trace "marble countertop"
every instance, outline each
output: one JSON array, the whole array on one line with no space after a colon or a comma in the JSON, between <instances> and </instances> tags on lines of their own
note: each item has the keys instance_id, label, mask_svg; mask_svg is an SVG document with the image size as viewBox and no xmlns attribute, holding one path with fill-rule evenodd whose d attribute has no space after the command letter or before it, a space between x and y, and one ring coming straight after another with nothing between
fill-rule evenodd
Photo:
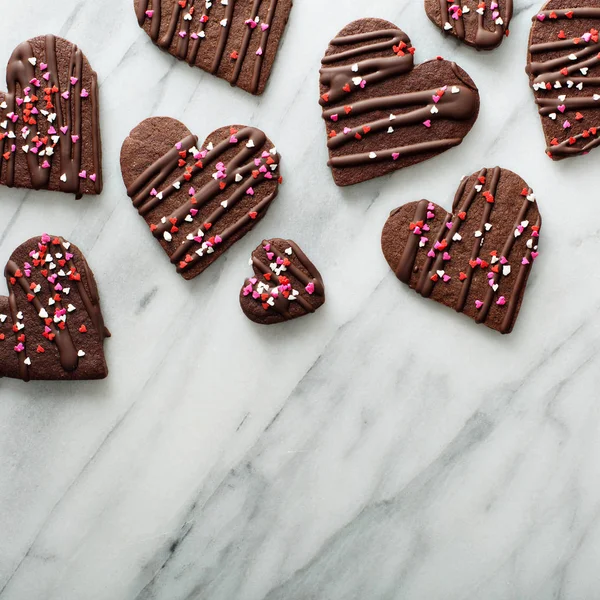
<instances>
[{"instance_id":1,"label":"marble countertop","mask_svg":"<svg viewBox=\"0 0 600 600\"><path fill-rule=\"evenodd\" d=\"M541 2L517 0L510 36L496 52L482 54L443 37L428 20L419 0L325 1L297 0L265 96L256 98L158 51L137 25L130 0L2 0L1 63L20 41L51 31L81 45L100 77L105 193L79 201L57 194L0 188L0 263L23 240L46 231L66 236L84 251L98 279L106 321L114 336L105 343L111 375L102 382L44 383L0 382L0 600L419 600L592 599L600 594L599 382L600 290L596 256L600 251L599 152L557 164L546 158L541 128L524 69L530 20ZM478 84L482 97L481 117L461 146L431 161L352 188L337 189L326 166L326 148L317 97L317 69L328 40L350 20L375 15L395 22L411 36L419 62L440 54L461 64ZM239 121L262 127L277 144L286 182L264 222L192 283L178 277L124 193L118 161L120 145L135 124L152 114L178 117L201 137L217 126ZM461 176L497 164L516 171L534 188L545 220L540 252L514 333L503 337L412 293L395 279L380 251L379 236L389 211L403 203L424 197L449 207ZM321 269L328 289L328 303L313 316L271 329L252 324L242 313L237 300L250 252L262 238L274 236L294 238Z\"/></svg>"}]
</instances>

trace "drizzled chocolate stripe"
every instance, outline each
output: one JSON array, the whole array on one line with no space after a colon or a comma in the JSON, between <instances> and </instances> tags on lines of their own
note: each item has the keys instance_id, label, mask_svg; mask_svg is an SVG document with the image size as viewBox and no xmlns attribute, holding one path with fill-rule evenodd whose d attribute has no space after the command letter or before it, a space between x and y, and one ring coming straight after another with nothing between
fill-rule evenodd
<instances>
[{"instance_id":1,"label":"drizzled chocolate stripe","mask_svg":"<svg viewBox=\"0 0 600 600\"><path fill-rule=\"evenodd\" d=\"M266 212L270 204L277 195L280 157L262 130L253 127L225 128L214 133L208 139L217 138L204 149L198 149L196 136L188 135L155 160L133 179L129 178L123 157L133 152L145 130L154 132L157 127L175 127L182 129L182 125L170 119L150 119L139 125L123 145L122 166L128 192L134 205L149 224L154 237L160 240L177 270L186 278L194 277L207 267L217 256L251 228Z\"/></svg>"},{"instance_id":2,"label":"drizzled chocolate stripe","mask_svg":"<svg viewBox=\"0 0 600 600\"><path fill-rule=\"evenodd\" d=\"M590 28L590 21L600 20L600 7L581 7L553 9L556 0L552 0L533 19L527 70L533 88L547 141L547 155L556 160L585 153L598 145L597 128L600 124L597 113L600 108L600 77L587 75L600 65L600 42L597 29ZM569 21L569 28L565 29L572 35L574 28L577 33L576 37L568 37L561 28L563 21ZM547 60L533 60L540 56L548 55ZM542 33L547 36L548 41L540 41ZM558 95L549 99L547 95ZM579 22L581 29L577 31ZM561 56L555 55L562 52Z\"/></svg>"},{"instance_id":3,"label":"drizzled chocolate stripe","mask_svg":"<svg viewBox=\"0 0 600 600\"><path fill-rule=\"evenodd\" d=\"M425 200L398 209L391 214L382 234L383 250L390 265L399 279L425 298L430 297L503 333L508 333L514 324L531 266L537 255L537 237L542 223L531 188L520 188L524 182L515 175L497 167L491 170L485 169L461 182L455 197L452 214ZM514 257L517 242L524 255ZM401 254L393 247L400 243ZM472 220L474 214L478 215L476 225ZM491 309L494 304L498 305L492 314ZM506 222L510 217L512 227ZM520 205L515 197L521 197ZM493 214L497 214L495 226Z\"/></svg>"},{"instance_id":4,"label":"drizzled chocolate stripe","mask_svg":"<svg viewBox=\"0 0 600 600\"><path fill-rule=\"evenodd\" d=\"M261 79L267 50L274 53L277 48L267 47L276 16L283 14L285 22L292 4L277 0L252 0L251 14L245 14L248 9L247 3L233 0L223 3L215 0L211 3L204 0L187 0L183 6L176 0L136 0L136 12L139 25L146 30L155 43L178 58L227 80L233 85L237 85L254 94L261 92ZM242 69L250 54L255 57L249 81L241 81ZM223 63L227 48L231 46L230 40L237 42L239 37L241 41L239 48L232 48L230 59L234 64L233 71ZM209 41L207 37L215 32L206 28L209 21L220 24L216 39ZM249 51L254 36L258 38L258 49ZM164 34L160 37L163 19L167 24ZM204 46L208 46L209 56L201 52Z\"/></svg>"},{"instance_id":5,"label":"drizzled chocolate stripe","mask_svg":"<svg viewBox=\"0 0 600 600\"><path fill-rule=\"evenodd\" d=\"M14 52L7 67L8 92L4 96L4 105L0 107L0 122L6 133L0 127L0 182L12 187L16 185L41 189L57 189L81 197L83 193L100 193L102 189L101 156L98 109L97 75L90 68L84 69L84 55L77 46L51 35L21 43ZM57 48L59 44L63 53L68 49L70 53L68 73L63 78L58 70ZM17 159L25 153L30 182L16 180ZM90 102L91 140L86 139L83 129L83 102ZM84 153L93 164L94 173L83 172ZM43 41L44 54L35 54L33 49ZM61 79L67 79L66 89L61 88ZM83 87L84 79L89 81L89 90ZM60 160L53 159L57 153ZM11 115L18 116L16 122ZM87 184L88 177L92 184Z\"/></svg>"},{"instance_id":6,"label":"drizzled chocolate stripe","mask_svg":"<svg viewBox=\"0 0 600 600\"><path fill-rule=\"evenodd\" d=\"M513 14L513 0L504 0L504 8L502 12L499 7L495 9L490 8L493 3L479 4L476 11L474 8L466 13L464 11L465 6L463 2L448 2L448 0L439 0L439 8L440 20L437 24L447 33L452 32L455 36L479 49L489 50L497 47L502 41L507 32L509 24ZM465 23L465 17L477 19L477 29L473 39L467 39ZM493 31L486 24L486 16L489 16ZM430 16L435 23L433 15L429 12ZM493 18L497 11L498 16Z\"/></svg>"},{"instance_id":7,"label":"drizzled chocolate stripe","mask_svg":"<svg viewBox=\"0 0 600 600\"><path fill-rule=\"evenodd\" d=\"M367 19L352 23L330 42L330 47L322 60L320 75L321 95L320 100L327 129L330 154L329 166L335 169L361 169L360 173L348 175L334 171L334 177L339 185L355 183L425 159L459 144L477 115L479 101L476 89L454 63L448 63L442 60L421 65L414 70L413 50L409 37L389 22ZM464 122L464 132L457 127L445 128L445 132L454 134L442 139L437 136L436 122ZM381 165L380 170L372 175L361 168L368 164ZM447 78L446 82L422 91L423 81L435 84ZM390 94L390 83L398 79L399 92ZM416 91L407 91L405 82L414 80ZM419 69L425 69L430 74L420 79L416 74ZM340 151L345 145L349 148L344 154ZM385 91L377 96L379 86Z\"/></svg>"}]
</instances>

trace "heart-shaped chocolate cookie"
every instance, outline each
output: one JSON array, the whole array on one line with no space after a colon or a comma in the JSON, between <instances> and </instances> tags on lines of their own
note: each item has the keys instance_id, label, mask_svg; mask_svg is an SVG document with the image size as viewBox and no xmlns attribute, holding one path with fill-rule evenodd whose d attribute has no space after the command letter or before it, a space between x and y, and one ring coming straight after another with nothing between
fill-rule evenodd
<instances>
[{"instance_id":1,"label":"heart-shaped chocolate cookie","mask_svg":"<svg viewBox=\"0 0 600 600\"><path fill-rule=\"evenodd\" d=\"M362 19L349 24L331 41L322 62L320 77L321 104L326 125L331 168L337 185L343 186L362 182L429 159L459 144L472 127L479 113L479 92L470 77L456 64L439 59L423 63L414 68L413 59L414 50L407 35L391 23L378 19Z\"/></svg>"},{"instance_id":2,"label":"heart-shaped chocolate cookie","mask_svg":"<svg viewBox=\"0 0 600 600\"><path fill-rule=\"evenodd\" d=\"M179 272L186 279L192 279L201 273L232 245L241 238L263 218L278 192L278 187L282 180L279 173L280 157L272 143L261 130L251 127L235 125L218 129L209 135L202 146L198 147L198 139L179 121L164 117L155 117L144 121L134 128L123 144L121 152L121 168L127 191L139 213L146 221Z\"/></svg>"},{"instance_id":3,"label":"heart-shaped chocolate cookie","mask_svg":"<svg viewBox=\"0 0 600 600\"><path fill-rule=\"evenodd\" d=\"M252 254L250 263L254 271L254 276L247 279L240 293L240 304L247 317L258 324L273 324L297 318L316 311L325 301L325 290L322 278L316 267L293 241L276 238L263 241Z\"/></svg>"},{"instance_id":4,"label":"heart-shaped chocolate cookie","mask_svg":"<svg viewBox=\"0 0 600 600\"><path fill-rule=\"evenodd\" d=\"M511 333L518 315L532 265L538 254L538 241L541 224L541 218L533 192L521 178L513 172L497 167L492 169L486 169L463 179L455 197L451 215L439 206L425 200L409 203L393 211L383 229L382 248L387 261L400 280L422 295L462 312L476 321L503 333Z\"/></svg>"},{"instance_id":5,"label":"heart-shaped chocolate cookie","mask_svg":"<svg viewBox=\"0 0 600 600\"><path fill-rule=\"evenodd\" d=\"M133 0L139 24L157 45L179 59L228 81L232 84L256 95L263 94L292 6L292 0Z\"/></svg>"},{"instance_id":6,"label":"heart-shaped chocolate cookie","mask_svg":"<svg viewBox=\"0 0 600 600\"><path fill-rule=\"evenodd\" d=\"M466 44L474 47L479 50L490 50L499 46L508 32L509 24L513 14L513 0L488 0L484 2L480 0L465 0L461 1L443 0L425 0L425 9L429 19L446 33L455 36Z\"/></svg>"},{"instance_id":7,"label":"heart-shaped chocolate cookie","mask_svg":"<svg viewBox=\"0 0 600 600\"><path fill-rule=\"evenodd\" d=\"M546 139L546 153L554 160L585 154L600 144L600 3L594 0L551 0L545 4L544 9L534 17L530 38L527 70L536 100Z\"/></svg>"},{"instance_id":8,"label":"heart-shaped chocolate cookie","mask_svg":"<svg viewBox=\"0 0 600 600\"><path fill-rule=\"evenodd\" d=\"M108 372L103 349L104 338L111 336L104 324L97 287L93 274L80 250L60 237L44 235L26 241L14 251L5 268L9 296L0 296L0 376L30 380L76 380L105 378Z\"/></svg>"},{"instance_id":9,"label":"heart-shaped chocolate cookie","mask_svg":"<svg viewBox=\"0 0 600 600\"><path fill-rule=\"evenodd\" d=\"M34 38L19 45L12 54L7 67L7 92L0 92L0 184L9 186L60 191L75 194L78 199L84 194L99 194L102 190L101 145L100 136L97 75L91 68L87 59L76 45L51 34Z\"/></svg>"}]
</instances>

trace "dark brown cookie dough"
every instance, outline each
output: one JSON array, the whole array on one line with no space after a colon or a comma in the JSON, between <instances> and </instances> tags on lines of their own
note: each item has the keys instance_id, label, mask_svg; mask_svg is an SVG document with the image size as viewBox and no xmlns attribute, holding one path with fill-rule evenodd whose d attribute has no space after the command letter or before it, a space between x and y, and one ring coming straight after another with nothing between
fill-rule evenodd
<instances>
[{"instance_id":1,"label":"dark brown cookie dough","mask_svg":"<svg viewBox=\"0 0 600 600\"><path fill-rule=\"evenodd\" d=\"M466 44L480 50L491 50L499 46L508 34L510 21L513 14L513 0L465 0L455 2L451 0L425 0L425 10L431 21L446 33L455 36Z\"/></svg>"},{"instance_id":2,"label":"dark brown cookie dough","mask_svg":"<svg viewBox=\"0 0 600 600\"><path fill-rule=\"evenodd\" d=\"M0 376L29 380L80 380L105 378L108 372L103 349L104 338L111 336L104 325L99 296L94 276L81 251L61 237L44 235L29 240L15 250L4 269L9 295L0 297Z\"/></svg>"},{"instance_id":3,"label":"dark brown cookie dough","mask_svg":"<svg viewBox=\"0 0 600 600\"><path fill-rule=\"evenodd\" d=\"M532 265L538 254L538 242L541 218L533 192L519 176L509 170L497 168L481 171L463 179L455 197L451 215L439 206L426 200L407 204L393 211L385 225L382 235L382 249L388 263L399 279L421 294L465 314L476 321L502 333L511 333L517 318Z\"/></svg>"},{"instance_id":4,"label":"dark brown cookie dough","mask_svg":"<svg viewBox=\"0 0 600 600\"><path fill-rule=\"evenodd\" d=\"M316 267L293 241L276 238L263 241L252 254L250 264L254 271L254 276L246 280L240 294L240 304L247 317L258 324L274 324L297 318L316 311L325 301L325 290L322 278Z\"/></svg>"},{"instance_id":5,"label":"dark brown cookie dough","mask_svg":"<svg viewBox=\"0 0 600 600\"><path fill-rule=\"evenodd\" d=\"M363 19L349 24L331 41L323 59L320 74L320 101L326 126L330 163L336 184L342 186L359 183L429 159L461 143L474 124L479 111L479 93L470 76L454 63L439 59L423 63L414 68L413 48L407 35L391 23L378 19Z\"/></svg>"},{"instance_id":6,"label":"dark brown cookie dough","mask_svg":"<svg viewBox=\"0 0 600 600\"><path fill-rule=\"evenodd\" d=\"M261 130L241 125L224 127L212 132L200 147L198 140L181 122L167 117L155 117L144 121L134 128L123 144L121 152L121 170L128 194L180 274L186 279L192 279L201 273L231 246L255 226L265 215L271 203L276 198L281 180L279 165L280 157L272 143Z\"/></svg>"},{"instance_id":7,"label":"dark brown cookie dough","mask_svg":"<svg viewBox=\"0 0 600 600\"><path fill-rule=\"evenodd\" d=\"M256 95L263 94L292 6L292 0L210 0L133 0L139 24L157 45L176 57L230 82L234 85Z\"/></svg>"},{"instance_id":8,"label":"dark brown cookie dough","mask_svg":"<svg viewBox=\"0 0 600 600\"><path fill-rule=\"evenodd\" d=\"M0 92L0 185L60 191L75 194L78 199L84 194L99 194L102 190L102 160L99 121L97 76L84 55L76 45L50 34L34 38L19 45L12 54L7 67L7 92Z\"/></svg>"},{"instance_id":9,"label":"dark brown cookie dough","mask_svg":"<svg viewBox=\"0 0 600 600\"><path fill-rule=\"evenodd\" d=\"M600 144L600 42L599 38L600 20L600 2L596 0L552 0L545 4L542 10L534 17L530 36L527 69L541 119L546 141L546 154L555 160L586 154Z\"/></svg>"}]
</instances>

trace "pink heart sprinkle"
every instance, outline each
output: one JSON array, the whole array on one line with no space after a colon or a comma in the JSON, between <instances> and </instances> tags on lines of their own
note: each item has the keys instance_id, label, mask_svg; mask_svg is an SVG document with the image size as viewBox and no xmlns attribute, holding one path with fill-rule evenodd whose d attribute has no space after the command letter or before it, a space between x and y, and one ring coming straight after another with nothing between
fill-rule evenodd
<instances>
[{"instance_id":1,"label":"pink heart sprinkle","mask_svg":"<svg viewBox=\"0 0 600 600\"><path fill-rule=\"evenodd\" d=\"M339 117L338 116L337 114L333 114L335 115L331 115L331 117L330 117L332 121L337 122Z\"/></svg>"},{"instance_id":2,"label":"pink heart sprinkle","mask_svg":"<svg viewBox=\"0 0 600 600\"><path fill-rule=\"evenodd\" d=\"M564 105L560 105L557 107L560 112L563 113L565 112L566 108L567 107L563 104Z\"/></svg>"},{"instance_id":3,"label":"pink heart sprinkle","mask_svg":"<svg viewBox=\"0 0 600 600\"><path fill-rule=\"evenodd\" d=\"M151 19L153 17L154 13L154 11L152 10L147 10L145 13L147 17L147 18Z\"/></svg>"},{"instance_id":4,"label":"pink heart sprinkle","mask_svg":"<svg viewBox=\"0 0 600 600\"><path fill-rule=\"evenodd\" d=\"M392 158L395 162L399 157L399 153L392 153Z\"/></svg>"},{"instance_id":5,"label":"pink heart sprinkle","mask_svg":"<svg viewBox=\"0 0 600 600\"><path fill-rule=\"evenodd\" d=\"M423 125L428 128L432 127L431 126L431 120L427 120L423 122Z\"/></svg>"},{"instance_id":6,"label":"pink heart sprinkle","mask_svg":"<svg viewBox=\"0 0 600 600\"><path fill-rule=\"evenodd\" d=\"M443 256L443 260L446 261L452 260L451 259L451 255L448 254L450 253L444 252Z\"/></svg>"},{"instance_id":7,"label":"pink heart sprinkle","mask_svg":"<svg viewBox=\"0 0 600 600\"><path fill-rule=\"evenodd\" d=\"M539 253L534 251L534 252L531 253L531 257L532 261L536 259L538 257Z\"/></svg>"},{"instance_id":8,"label":"pink heart sprinkle","mask_svg":"<svg viewBox=\"0 0 600 600\"><path fill-rule=\"evenodd\" d=\"M483 302L479 300L475 300L475 305L477 309L479 309L483 306Z\"/></svg>"},{"instance_id":9,"label":"pink heart sprinkle","mask_svg":"<svg viewBox=\"0 0 600 600\"><path fill-rule=\"evenodd\" d=\"M435 216L436 215L432 212L430 211L428 212L427 213L427 217L425 218L429 219L433 219Z\"/></svg>"},{"instance_id":10,"label":"pink heart sprinkle","mask_svg":"<svg viewBox=\"0 0 600 600\"><path fill-rule=\"evenodd\" d=\"M267 256L268 260L273 260L274 256L274 253L270 252L267 252Z\"/></svg>"},{"instance_id":11,"label":"pink heart sprinkle","mask_svg":"<svg viewBox=\"0 0 600 600\"><path fill-rule=\"evenodd\" d=\"M97 178L95 173L89 176L89 179L94 182L96 181L96 177Z\"/></svg>"},{"instance_id":12,"label":"pink heart sprinkle","mask_svg":"<svg viewBox=\"0 0 600 600\"><path fill-rule=\"evenodd\" d=\"M447 283L451 278L452 277L446 274L443 277L443 281Z\"/></svg>"},{"instance_id":13,"label":"pink heart sprinkle","mask_svg":"<svg viewBox=\"0 0 600 600\"><path fill-rule=\"evenodd\" d=\"M315 287L313 282L309 282L305 288L305 289L307 292L307 293L312 295L314 292Z\"/></svg>"},{"instance_id":14,"label":"pink heart sprinkle","mask_svg":"<svg viewBox=\"0 0 600 600\"><path fill-rule=\"evenodd\" d=\"M427 254L428 257L431 258L435 258L435 254L433 250L430 250Z\"/></svg>"},{"instance_id":15,"label":"pink heart sprinkle","mask_svg":"<svg viewBox=\"0 0 600 600\"><path fill-rule=\"evenodd\" d=\"M87 177L87 172L84 170L83 170L78 174L79 178L84 179L88 178Z\"/></svg>"},{"instance_id":16,"label":"pink heart sprinkle","mask_svg":"<svg viewBox=\"0 0 600 600\"><path fill-rule=\"evenodd\" d=\"M504 296L500 296L496 302L497 305L501 306L505 305L506 301L506 300Z\"/></svg>"},{"instance_id":17,"label":"pink heart sprinkle","mask_svg":"<svg viewBox=\"0 0 600 600\"><path fill-rule=\"evenodd\" d=\"M539 14L538 13L537 18L540 22L545 20L545 15L543 14Z\"/></svg>"},{"instance_id":18,"label":"pink heart sprinkle","mask_svg":"<svg viewBox=\"0 0 600 600\"><path fill-rule=\"evenodd\" d=\"M530 264L526 257L523 257L522 261L522 265L526 265Z\"/></svg>"},{"instance_id":19,"label":"pink heart sprinkle","mask_svg":"<svg viewBox=\"0 0 600 600\"><path fill-rule=\"evenodd\" d=\"M432 98L435 104L436 102L436 104L440 101L441 97L438 95L433 95Z\"/></svg>"}]
</instances>

